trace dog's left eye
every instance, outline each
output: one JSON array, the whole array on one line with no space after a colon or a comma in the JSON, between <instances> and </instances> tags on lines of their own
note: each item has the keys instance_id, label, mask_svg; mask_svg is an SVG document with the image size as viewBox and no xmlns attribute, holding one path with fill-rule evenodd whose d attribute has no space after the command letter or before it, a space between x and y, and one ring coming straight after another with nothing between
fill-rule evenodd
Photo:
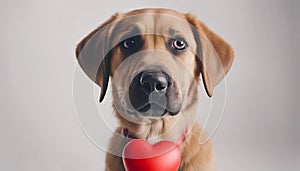
<instances>
[{"instance_id":1,"label":"dog's left eye","mask_svg":"<svg viewBox=\"0 0 300 171\"><path fill-rule=\"evenodd\" d=\"M176 39L172 40L172 48L176 49L177 50L183 50L187 48L187 44L185 40L181 38Z\"/></svg>"}]
</instances>

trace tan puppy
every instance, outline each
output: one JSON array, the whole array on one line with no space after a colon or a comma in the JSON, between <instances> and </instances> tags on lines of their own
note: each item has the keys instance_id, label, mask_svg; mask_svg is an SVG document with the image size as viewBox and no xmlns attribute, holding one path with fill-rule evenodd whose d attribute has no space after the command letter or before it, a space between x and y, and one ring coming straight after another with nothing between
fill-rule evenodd
<instances>
[{"instance_id":1,"label":"tan puppy","mask_svg":"<svg viewBox=\"0 0 300 171\"><path fill-rule=\"evenodd\" d=\"M112 138L106 159L106 171L118 171L125 170L122 162L121 153L126 142L127 136L143 139L154 142L164 139L170 140L175 142L182 137L184 131L189 130L185 140L180 147L182 158L179 171L209 171L216 170L215 158L212 145L209 141L204 144L199 144L199 138L201 131L201 126L195 123L197 112L198 98L198 84L202 79L208 96L212 96L213 89L229 70L233 60L233 50L224 40L210 30L201 22L197 20L194 16L167 9L140 9L124 14L116 14L82 40L77 47L76 55L80 65L88 76L101 87L100 102L104 98L110 76L112 85L113 105L115 112L120 124Z\"/></svg>"}]
</instances>

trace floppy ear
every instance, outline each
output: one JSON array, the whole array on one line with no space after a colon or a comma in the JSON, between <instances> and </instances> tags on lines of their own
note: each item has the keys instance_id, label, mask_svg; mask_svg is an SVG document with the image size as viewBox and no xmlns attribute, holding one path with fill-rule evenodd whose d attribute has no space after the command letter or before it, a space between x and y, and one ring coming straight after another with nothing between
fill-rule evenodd
<instances>
[{"instance_id":1,"label":"floppy ear","mask_svg":"<svg viewBox=\"0 0 300 171\"><path fill-rule=\"evenodd\" d=\"M234 58L234 54L233 50L230 45L226 43L223 39L213 32L206 26L195 17L187 13L186 17L192 28L197 45L197 49L196 56L197 64L196 75L201 73L205 89L210 98L212 96L214 87L221 81L229 70L232 64Z\"/></svg>"},{"instance_id":2,"label":"floppy ear","mask_svg":"<svg viewBox=\"0 0 300 171\"><path fill-rule=\"evenodd\" d=\"M112 46L110 41L112 32L117 20L120 18L120 14L116 14L113 16L99 27L93 31L87 36L77 45L76 52L76 57L79 64L88 77L101 87L100 102L103 100L106 93L109 79L110 71L110 62Z\"/></svg>"}]
</instances>

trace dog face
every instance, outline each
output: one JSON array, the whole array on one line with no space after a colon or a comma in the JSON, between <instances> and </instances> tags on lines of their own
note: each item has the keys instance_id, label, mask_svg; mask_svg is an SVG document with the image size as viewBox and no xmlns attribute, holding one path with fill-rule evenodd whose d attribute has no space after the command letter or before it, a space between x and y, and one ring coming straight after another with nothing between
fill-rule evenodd
<instances>
[{"instance_id":1,"label":"dog face","mask_svg":"<svg viewBox=\"0 0 300 171\"><path fill-rule=\"evenodd\" d=\"M172 10L162 9L143 9L134 11L124 14L117 14L91 33L79 43L76 50L76 54L80 65L89 77L97 83L101 88L100 102L103 100L108 84L109 77L111 77L113 98L113 103L121 123L129 127L134 123L153 123L153 121L162 120L162 124L166 126L167 122L174 123L180 118L196 111L196 107L198 99L197 87L199 83L201 73L205 88L208 95L211 96L214 87L222 79L229 69L233 59L233 53L231 47L223 40L218 36L212 32L204 25L189 14L183 14Z\"/></svg>"}]
</instances>

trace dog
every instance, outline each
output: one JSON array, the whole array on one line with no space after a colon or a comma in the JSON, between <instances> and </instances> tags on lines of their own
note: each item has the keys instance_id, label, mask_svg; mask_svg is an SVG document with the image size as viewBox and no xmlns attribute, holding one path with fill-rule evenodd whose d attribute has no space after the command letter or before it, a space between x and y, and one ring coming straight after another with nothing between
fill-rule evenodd
<instances>
[{"instance_id":1,"label":"dog","mask_svg":"<svg viewBox=\"0 0 300 171\"><path fill-rule=\"evenodd\" d=\"M193 15L169 9L148 8L135 10L125 13L117 13L89 34L77 45L76 56L79 64L88 77L101 87L100 102L104 99L108 86L109 79L111 81L113 105L119 125L111 139L106 158L106 171L120 171L125 170L122 159L122 151L127 142L125 139L132 138L144 139L150 142L157 142L163 139L174 141L184 138L180 146L181 156L180 171L216 171L216 161L213 146L210 141L200 145L199 140L202 129L201 125L195 123L199 99L197 87L202 80L205 91L210 98L213 94L213 90L229 70L235 57L232 47ZM185 130L189 133L184 134Z\"/></svg>"}]
</instances>

